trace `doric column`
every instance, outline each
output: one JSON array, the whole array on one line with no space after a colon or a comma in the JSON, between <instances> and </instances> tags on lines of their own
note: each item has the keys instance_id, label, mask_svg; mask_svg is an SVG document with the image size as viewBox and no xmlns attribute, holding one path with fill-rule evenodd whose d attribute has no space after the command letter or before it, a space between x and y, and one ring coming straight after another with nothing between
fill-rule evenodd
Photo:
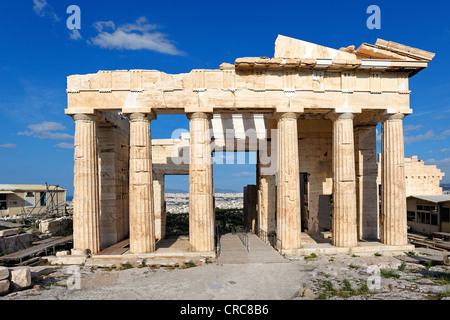
<instances>
[{"instance_id":1,"label":"doric column","mask_svg":"<svg viewBox=\"0 0 450 320\"><path fill-rule=\"evenodd\" d=\"M294 113L283 113L278 118L278 147L277 202L277 237L281 240L282 250L294 250L301 248L301 222L300 189L299 158L297 122L299 116Z\"/></svg>"},{"instance_id":2,"label":"doric column","mask_svg":"<svg viewBox=\"0 0 450 320\"><path fill-rule=\"evenodd\" d=\"M99 206L98 158L97 151L97 125L93 116L81 114L73 115L75 122L75 136L74 143L75 147L74 154L74 196L73 200L74 204L73 219L73 243L75 249L89 249L92 254L98 253L100 249Z\"/></svg>"},{"instance_id":3,"label":"doric column","mask_svg":"<svg viewBox=\"0 0 450 320\"><path fill-rule=\"evenodd\" d=\"M155 239L161 239L165 238L166 223L165 200L165 193L164 189L165 187L164 174L160 173L153 174L153 182L154 204L155 226Z\"/></svg>"},{"instance_id":4,"label":"doric column","mask_svg":"<svg viewBox=\"0 0 450 320\"><path fill-rule=\"evenodd\" d=\"M150 253L155 251L155 234L153 202L152 158L151 155L151 140L150 121L154 118L150 115L138 113L134 113L129 116L130 120L130 153L129 204L130 240L130 253Z\"/></svg>"},{"instance_id":5,"label":"doric column","mask_svg":"<svg viewBox=\"0 0 450 320\"><path fill-rule=\"evenodd\" d=\"M215 222L213 198L212 152L211 148L210 125L211 114L203 113L194 113L189 115L190 123L190 153L189 176L189 190L190 194L189 205L189 217L190 249L194 252L207 252L214 251L214 226Z\"/></svg>"},{"instance_id":6,"label":"doric column","mask_svg":"<svg viewBox=\"0 0 450 320\"><path fill-rule=\"evenodd\" d=\"M390 245L407 245L407 239L406 197L405 186L404 155L403 121L404 114L393 114L384 116L382 127L382 187L382 221L381 240L383 244Z\"/></svg>"},{"instance_id":7,"label":"doric column","mask_svg":"<svg viewBox=\"0 0 450 320\"><path fill-rule=\"evenodd\" d=\"M349 113L336 113L331 116L333 123L333 155L332 159L333 179L333 210L332 241L334 246L341 247L353 247L357 245L357 228L355 174L354 138L353 119L353 114Z\"/></svg>"}]
</instances>

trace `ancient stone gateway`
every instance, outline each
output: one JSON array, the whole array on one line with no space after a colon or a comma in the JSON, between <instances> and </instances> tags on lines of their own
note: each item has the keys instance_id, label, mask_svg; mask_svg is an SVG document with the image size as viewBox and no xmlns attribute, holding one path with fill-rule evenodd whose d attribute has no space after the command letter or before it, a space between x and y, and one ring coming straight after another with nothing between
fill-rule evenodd
<instances>
[{"instance_id":1,"label":"ancient stone gateway","mask_svg":"<svg viewBox=\"0 0 450 320\"><path fill-rule=\"evenodd\" d=\"M245 151L258 151L257 197L258 207L255 231L275 232L283 247L283 253L295 255L317 250L302 242L302 228L312 234L320 232L319 211L331 199L331 239L336 252L357 252L364 249L359 240L377 238L378 228L376 126L382 122L382 179L380 245L387 250L409 250L407 238L403 127L403 118L411 113L408 80L427 66L434 56L432 53L379 39L375 45L363 44L356 51L353 46L337 50L279 35L276 41L274 58L238 58L234 64L223 63L218 70L194 70L189 73L174 75L152 70L108 71L68 77L68 107L65 112L75 119L74 219L74 248L88 249L94 254L130 235L130 253L151 253L155 251L155 238L163 237L160 223L154 224L157 213L161 222L161 203L153 200L161 197L161 177L166 169L190 174L189 240L191 252L214 252L214 219L212 169L212 152L216 150L237 151L240 145ZM186 114L190 121L190 137L183 146L183 154L159 157L168 149L152 146L150 131L151 122L160 114ZM257 124L251 134L235 125L248 116ZM234 124L234 136L228 138L225 128L231 120ZM185 157L189 161L177 163L176 159Z\"/></svg>"}]
</instances>

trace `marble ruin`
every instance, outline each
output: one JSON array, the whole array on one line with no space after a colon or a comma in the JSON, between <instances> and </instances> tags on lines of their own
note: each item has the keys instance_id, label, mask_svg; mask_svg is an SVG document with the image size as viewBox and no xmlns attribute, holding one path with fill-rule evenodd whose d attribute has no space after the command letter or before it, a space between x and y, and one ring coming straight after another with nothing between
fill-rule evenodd
<instances>
[{"instance_id":1,"label":"marble ruin","mask_svg":"<svg viewBox=\"0 0 450 320\"><path fill-rule=\"evenodd\" d=\"M378 238L378 208L376 126L382 122L381 198L380 244L393 250L409 250L407 238L405 168L403 133L403 118L411 113L409 79L425 68L434 57L433 53L380 39L373 45L364 43L357 49L351 46L337 50L279 35L276 41L274 58L260 57L238 58L234 64L224 63L216 70L193 70L189 73L173 75L154 70L133 70L103 71L93 74L69 76L67 84L68 106L64 112L75 120L74 215L74 249L89 249L93 255L129 236L131 254L147 254L155 251L155 241L164 237L164 210L163 206L164 174L189 174L190 195L189 204L189 242L191 252L213 252L215 228L212 160L213 152L230 151L254 151L258 152L256 185L245 189L255 199L246 220L254 233L275 233L284 254L301 255L308 246L303 241L305 233L315 234L325 230L331 230L332 246L341 252L360 247L361 240ZM190 122L190 135L177 141L151 141L151 123L161 114L186 114Z\"/></svg>"}]
</instances>

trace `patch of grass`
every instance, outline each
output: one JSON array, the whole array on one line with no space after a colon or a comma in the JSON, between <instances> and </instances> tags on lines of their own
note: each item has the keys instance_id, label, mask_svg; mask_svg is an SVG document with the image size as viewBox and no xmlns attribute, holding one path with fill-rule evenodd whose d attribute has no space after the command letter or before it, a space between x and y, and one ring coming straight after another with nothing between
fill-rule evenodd
<instances>
[{"instance_id":1,"label":"patch of grass","mask_svg":"<svg viewBox=\"0 0 450 320\"><path fill-rule=\"evenodd\" d=\"M128 263L127 264L123 264L119 269L120 270L125 270L133 268L133 265Z\"/></svg>"},{"instance_id":2,"label":"patch of grass","mask_svg":"<svg viewBox=\"0 0 450 320\"><path fill-rule=\"evenodd\" d=\"M356 257L360 257L358 255L352 254L353 255L351 257L355 258Z\"/></svg>"},{"instance_id":3,"label":"patch of grass","mask_svg":"<svg viewBox=\"0 0 450 320\"><path fill-rule=\"evenodd\" d=\"M446 291L438 293L436 296L437 301L438 300L442 300L443 298L450 297L450 289L447 289Z\"/></svg>"},{"instance_id":4,"label":"patch of grass","mask_svg":"<svg viewBox=\"0 0 450 320\"><path fill-rule=\"evenodd\" d=\"M70 276L64 277L60 277L60 279L52 278L46 279L40 283L39 284L39 289L37 290L49 290L53 287L67 287L67 283L63 280L68 280L66 279Z\"/></svg>"},{"instance_id":5,"label":"patch of grass","mask_svg":"<svg viewBox=\"0 0 450 320\"><path fill-rule=\"evenodd\" d=\"M416 252L412 251L407 252L407 255L410 256L416 256L417 255Z\"/></svg>"},{"instance_id":6,"label":"patch of grass","mask_svg":"<svg viewBox=\"0 0 450 320\"><path fill-rule=\"evenodd\" d=\"M348 298L349 297L357 294L357 291L353 289L351 283L346 279L345 278L343 282L344 286L340 292L340 296L344 298Z\"/></svg>"},{"instance_id":7,"label":"patch of grass","mask_svg":"<svg viewBox=\"0 0 450 320\"><path fill-rule=\"evenodd\" d=\"M337 291L338 292L334 287L331 281L324 281L322 284L322 290L323 290L319 296L318 297L319 300L324 300L329 298L330 297L337 295Z\"/></svg>"},{"instance_id":8,"label":"patch of grass","mask_svg":"<svg viewBox=\"0 0 450 320\"><path fill-rule=\"evenodd\" d=\"M367 283L365 283L360 287L359 292L360 294L365 295L370 294L370 291L367 285Z\"/></svg>"},{"instance_id":9,"label":"patch of grass","mask_svg":"<svg viewBox=\"0 0 450 320\"><path fill-rule=\"evenodd\" d=\"M0 251L0 256L3 256L11 253L13 252L9 249L7 249L5 250L1 252Z\"/></svg>"},{"instance_id":10,"label":"patch of grass","mask_svg":"<svg viewBox=\"0 0 450 320\"><path fill-rule=\"evenodd\" d=\"M304 258L305 260L317 258L317 255L315 253L311 253L309 256L305 256Z\"/></svg>"},{"instance_id":11,"label":"patch of grass","mask_svg":"<svg viewBox=\"0 0 450 320\"><path fill-rule=\"evenodd\" d=\"M349 266L350 269L359 269L359 266L358 266L351 264Z\"/></svg>"},{"instance_id":12,"label":"patch of grass","mask_svg":"<svg viewBox=\"0 0 450 320\"><path fill-rule=\"evenodd\" d=\"M432 264L431 262L427 262L423 264L427 271L428 270L431 268Z\"/></svg>"},{"instance_id":13,"label":"patch of grass","mask_svg":"<svg viewBox=\"0 0 450 320\"><path fill-rule=\"evenodd\" d=\"M335 296L347 299L352 296L361 295L366 295L370 294L369 288L366 283L362 284L359 289L354 289L351 283L346 279L344 279L342 284L343 284L342 288L335 288L332 282L328 281L324 281L321 287L322 291L317 298L320 300L324 300Z\"/></svg>"},{"instance_id":14,"label":"patch of grass","mask_svg":"<svg viewBox=\"0 0 450 320\"><path fill-rule=\"evenodd\" d=\"M185 269L192 268L198 266L194 263L192 262L188 262L186 263L179 268L181 269Z\"/></svg>"},{"instance_id":15,"label":"patch of grass","mask_svg":"<svg viewBox=\"0 0 450 320\"><path fill-rule=\"evenodd\" d=\"M375 255L373 256L381 256L383 255L377 252L373 254Z\"/></svg>"},{"instance_id":16,"label":"patch of grass","mask_svg":"<svg viewBox=\"0 0 450 320\"><path fill-rule=\"evenodd\" d=\"M399 279L400 277L401 276L393 271L394 270L381 269L380 274L382 277L387 278L392 278Z\"/></svg>"},{"instance_id":17,"label":"patch of grass","mask_svg":"<svg viewBox=\"0 0 450 320\"><path fill-rule=\"evenodd\" d=\"M398 267L398 271L404 272L406 268L406 264L404 263L403 263Z\"/></svg>"}]
</instances>

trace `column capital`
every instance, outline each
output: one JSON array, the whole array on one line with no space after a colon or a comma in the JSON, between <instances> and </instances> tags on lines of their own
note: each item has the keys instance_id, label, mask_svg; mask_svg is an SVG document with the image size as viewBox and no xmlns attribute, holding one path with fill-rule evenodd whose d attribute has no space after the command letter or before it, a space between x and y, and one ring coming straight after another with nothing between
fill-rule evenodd
<instances>
[{"instance_id":1,"label":"column capital","mask_svg":"<svg viewBox=\"0 0 450 320\"><path fill-rule=\"evenodd\" d=\"M131 121L147 121L149 122L156 119L157 118L155 113L132 113L128 115L128 117L130 120Z\"/></svg>"},{"instance_id":2,"label":"column capital","mask_svg":"<svg viewBox=\"0 0 450 320\"><path fill-rule=\"evenodd\" d=\"M93 122L97 121L98 117L94 114L87 114L77 113L79 114L75 114L71 115L74 121L93 121Z\"/></svg>"},{"instance_id":3,"label":"column capital","mask_svg":"<svg viewBox=\"0 0 450 320\"><path fill-rule=\"evenodd\" d=\"M274 113L274 117L276 120L289 119L293 119L298 120L300 116L300 114L299 113L291 112L276 112L278 113Z\"/></svg>"},{"instance_id":4,"label":"column capital","mask_svg":"<svg viewBox=\"0 0 450 320\"><path fill-rule=\"evenodd\" d=\"M386 111L382 114L381 119L381 121L401 121L405 118L405 114L401 113L387 113Z\"/></svg>"},{"instance_id":5,"label":"column capital","mask_svg":"<svg viewBox=\"0 0 450 320\"><path fill-rule=\"evenodd\" d=\"M200 112L195 112L193 113L187 113L186 115L189 120L199 119L203 119L210 120L213 118L213 114L212 113Z\"/></svg>"},{"instance_id":6,"label":"column capital","mask_svg":"<svg viewBox=\"0 0 450 320\"><path fill-rule=\"evenodd\" d=\"M351 112L340 112L334 111L329 113L324 117L334 122L340 120L353 120L354 118L354 114Z\"/></svg>"}]
</instances>

